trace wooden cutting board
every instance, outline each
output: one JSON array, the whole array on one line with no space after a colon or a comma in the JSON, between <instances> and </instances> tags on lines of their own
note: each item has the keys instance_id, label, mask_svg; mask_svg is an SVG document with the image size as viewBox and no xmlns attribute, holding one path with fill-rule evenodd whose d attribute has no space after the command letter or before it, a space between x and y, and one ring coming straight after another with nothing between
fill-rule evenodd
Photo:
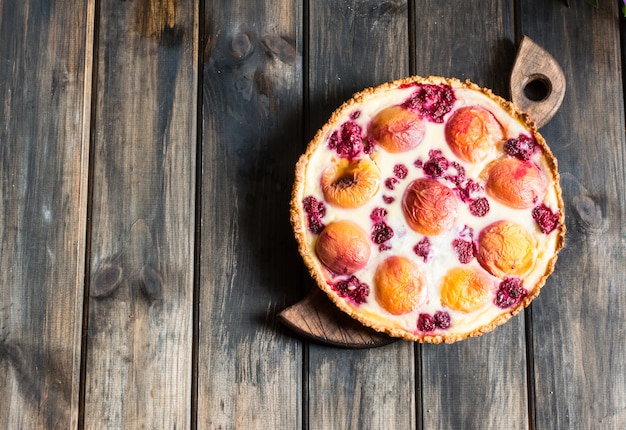
<instances>
[{"instance_id":1,"label":"wooden cutting board","mask_svg":"<svg viewBox=\"0 0 626 430\"><path fill-rule=\"evenodd\" d=\"M565 79L562 69L553 57L540 46L525 35L519 45L510 79L510 91L511 101L530 116L538 129L550 121L559 108L564 98L566 86ZM397 339L364 326L337 308L324 292L318 288L313 288L304 299L279 313L279 320L285 325L298 334L320 343L349 348L368 348L382 346L393 342Z\"/></svg>"}]
</instances>

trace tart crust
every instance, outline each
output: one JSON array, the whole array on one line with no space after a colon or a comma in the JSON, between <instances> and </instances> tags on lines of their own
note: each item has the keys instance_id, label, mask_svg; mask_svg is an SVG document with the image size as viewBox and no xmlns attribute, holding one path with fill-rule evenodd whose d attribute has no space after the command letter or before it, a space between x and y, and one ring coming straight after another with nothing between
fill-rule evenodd
<instances>
[{"instance_id":1,"label":"tart crust","mask_svg":"<svg viewBox=\"0 0 626 430\"><path fill-rule=\"evenodd\" d=\"M323 290L339 309L366 326L394 337L412 341L432 343L452 343L470 337L475 337L491 331L498 326L503 324L530 304L539 294L549 275L553 272L559 251L563 248L566 230L557 161L544 139L538 132L532 119L510 102L496 95L489 89L481 87L469 81L433 76L425 77L414 76L389 82L372 88L367 88L355 94L337 109L309 143L305 152L299 159L295 167L295 176L290 205L290 219L301 256L317 286ZM534 137L537 144L541 147L546 164L553 177L555 194L559 216L557 228L552 234L556 235L554 249L550 251L552 255L545 266L545 271L532 286L526 286L528 294L513 307L505 310L495 318L477 328L461 333L448 333L444 330L433 333L423 333L384 325L384 318L378 318L365 312L361 312L336 293L326 280L313 247L309 246L307 238L308 233L307 216L304 212L302 203L304 198L307 166L318 149L326 145L327 136L339 127L348 114L353 111L376 95L417 83L417 84L447 85L455 89L466 89L478 91L500 106L509 116L519 121Z\"/></svg>"}]
</instances>

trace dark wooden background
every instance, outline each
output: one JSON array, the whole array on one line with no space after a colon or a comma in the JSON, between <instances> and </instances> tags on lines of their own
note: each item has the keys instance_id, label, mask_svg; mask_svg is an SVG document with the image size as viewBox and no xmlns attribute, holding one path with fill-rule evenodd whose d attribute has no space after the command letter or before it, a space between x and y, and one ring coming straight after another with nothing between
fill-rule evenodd
<instances>
[{"instance_id":1,"label":"dark wooden background","mask_svg":"<svg viewBox=\"0 0 626 430\"><path fill-rule=\"evenodd\" d=\"M624 24L618 0L600 0L598 9L582 0L507 0L320 0L316 1L206 0L0 0L0 429L59 428L424 429L626 429L626 192L624 104ZM276 313L301 299L312 286L298 255L289 223L288 206L295 162L314 133L341 102L360 89L412 74L466 77L508 98L508 80L518 41L526 34L554 55L566 74L567 92L561 110L541 131L559 160L568 232L555 272L531 307L502 327L482 337L444 347L400 342L372 350L347 350L310 343L281 327Z\"/></svg>"}]
</instances>

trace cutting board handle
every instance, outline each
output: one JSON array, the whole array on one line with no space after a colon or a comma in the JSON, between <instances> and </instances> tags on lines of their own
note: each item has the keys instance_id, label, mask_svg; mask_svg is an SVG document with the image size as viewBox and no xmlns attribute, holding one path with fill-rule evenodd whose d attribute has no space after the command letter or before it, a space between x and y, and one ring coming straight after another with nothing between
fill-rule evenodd
<instances>
[{"instance_id":1,"label":"cutting board handle","mask_svg":"<svg viewBox=\"0 0 626 430\"><path fill-rule=\"evenodd\" d=\"M550 121L559 109L564 98L566 89L565 77L562 69L553 56L527 36L523 36L519 46L510 79L510 91L511 101L530 116L538 130Z\"/></svg>"}]
</instances>

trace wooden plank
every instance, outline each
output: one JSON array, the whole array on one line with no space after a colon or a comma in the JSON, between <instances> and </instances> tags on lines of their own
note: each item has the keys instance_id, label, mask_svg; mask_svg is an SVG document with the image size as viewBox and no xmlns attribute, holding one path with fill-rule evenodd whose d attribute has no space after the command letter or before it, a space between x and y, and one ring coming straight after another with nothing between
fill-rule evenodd
<instances>
[{"instance_id":1,"label":"wooden plank","mask_svg":"<svg viewBox=\"0 0 626 430\"><path fill-rule=\"evenodd\" d=\"M514 429L528 427L524 322L522 313L491 333L448 346L423 346L422 360L423 428L499 428ZM414 48L417 74L424 75L434 74L472 80L477 84L491 88L494 92L507 98L508 79L515 55L513 27L513 12L511 2L478 0L463 2L462 11L453 12L459 5L455 2L444 2L432 0L416 1L415 42ZM429 11L427 15L421 14L421 10Z\"/></svg>"},{"instance_id":2,"label":"wooden plank","mask_svg":"<svg viewBox=\"0 0 626 430\"><path fill-rule=\"evenodd\" d=\"M308 34L308 100L307 137L311 138L316 130L330 117L331 112L354 93L364 88L409 75L408 4L404 1L385 2L369 1L340 2L329 0L309 3ZM305 369L309 391L307 420L310 429L323 429L336 428L349 429L416 428L416 385L414 344L407 342L397 342L381 348L366 350L351 350L331 348L311 343L308 354L308 365Z\"/></svg>"},{"instance_id":3,"label":"wooden plank","mask_svg":"<svg viewBox=\"0 0 626 430\"><path fill-rule=\"evenodd\" d=\"M626 143L624 138L623 59L619 62L621 21L618 2L601 1L597 10L585 2L570 2L569 10L560 4L538 0L521 3L521 30L554 55L564 69L567 81L567 92L561 110L542 131L559 161L568 229L565 246L557 263L555 273L534 305L532 315L536 407L535 428L585 428L626 429L626 373L623 368L626 361L626 268L624 264L626 243Z\"/></svg>"},{"instance_id":4,"label":"wooden plank","mask_svg":"<svg viewBox=\"0 0 626 430\"><path fill-rule=\"evenodd\" d=\"M228 2L213 0L205 2L203 97L203 143L202 214L198 352L198 428L293 429L301 427L302 345L278 324L276 314L301 296L300 263L289 220L289 204L294 167L299 155L302 130L302 50L299 26L302 18L300 2L288 0L270 2L242 0Z\"/></svg>"},{"instance_id":5,"label":"wooden plank","mask_svg":"<svg viewBox=\"0 0 626 430\"><path fill-rule=\"evenodd\" d=\"M93 2L58 1L54 2L2 0L0 4L0 204L0 406L0 428L75 428L78 420L80 357L86 230L87 187L89 147L91 63L93 20Z\"/></svg>"},{"instance_id":6,"label":"wooden plank","mask_svg":"<svg viewBox=\"0 0 626 430\"><path fill-rule=\"evenodd\" d=\"M86 370L84 427L89 428L189 428L191 420L195 179L196 172L198 16L197 6L194 1L172 0L156 3L149 0L123 1L100 1L97 53L97 96L94 128L92 239L90 259L90 289Z\"/></svg>"}]
</instances>

